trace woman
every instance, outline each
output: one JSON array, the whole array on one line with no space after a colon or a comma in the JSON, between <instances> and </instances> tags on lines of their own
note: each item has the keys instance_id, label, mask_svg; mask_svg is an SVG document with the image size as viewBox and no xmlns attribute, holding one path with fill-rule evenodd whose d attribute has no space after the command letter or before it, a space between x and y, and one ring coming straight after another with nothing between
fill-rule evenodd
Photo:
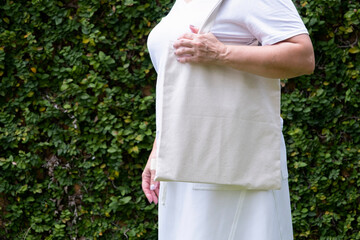
<instances>
[{"instance_id":1,"label":"woman","mask_svg":"<svg viewBox=\"0 0 360 240\"><path fill-rule=\"evenodd\" d=\"M198 18L204 7L213 0L177 0L169 14L154 29L151 33L148 41L149 51L155 68L159 75L163 70L164 48L169 42L173 42L174 52L178 61L183 64L207 63L230 67L235 69L270 78L290 78L305 74L311 74L314 68L314 56L312 44L306 29L299 16L291 0L254 0L250 1L232 0L223 0L220 6L210 32L205 34L199 34L197 26L201 25L202 18ZM281 160L282 182L281 189L264 191L236 190L211 184L182 183L178 182L159 183L154 181L155 171L151 166L152 159L156 157L157 146L155 140L153 148L143 174L142 188L149 202L159 203L159 240L174 240L178 239L193 240L220 240L225 239L266 240L293 239L289 192L288 188L285 145L283 140L281 147ZM253 46L253 41L258 41L260 46Z\"/></svg>"}]
</instances>

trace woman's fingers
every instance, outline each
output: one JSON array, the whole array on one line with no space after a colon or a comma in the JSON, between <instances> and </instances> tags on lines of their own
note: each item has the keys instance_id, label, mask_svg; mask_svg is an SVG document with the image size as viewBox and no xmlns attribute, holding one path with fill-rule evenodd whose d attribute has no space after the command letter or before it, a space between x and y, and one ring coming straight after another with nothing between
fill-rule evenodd
<instances>
[{"instance_id":1,"label":"woman's fingers","mask_svg":"<svg viewBox=\"0 0 360 240\"><path fill-rule=\"evenodd\" d=\"M159 182L155 182L154 179L156 171L155 172L156 164L156 141L155 139L153 146L153 148L151 152L146 165L142 174L142 189L146 197L150 203L154 202L156 204L158 203L159 189Z\"/></svg>"},{"instance_id":2,"label":"woman's fingers","mask_svg":"<svg viewBox=\"0 0 360 240\"><path fill-rule=\"evenodd\" d=\"M151 172L150 190L151 191L152 199L156 205L158 202L158 194L159 186L159 182L154 181L156 171L154 170L149 171Z\"/></svg>"},{"instance_id":3,"label":"woman's fingers","mask_svg":"<svg viewBox=\"0 0 360 240\"><path fill-rule=\"evenodd\" d=\"M180 38L174 43L175 53L176 57L177 55L177 60L182 63L191 62L209 62L218 63L221 56L226 54L226 46L217 39L212 33L200 34L189 33L182 35L188 38ZM198 31L195 27L191 31ZM193 39L189 39L189 36L193 36Z\"/></svg>"},{"instance_id":4,"label":"woman's fingers","mask_svg":"<svg viewBox=\"0 0 360 240\"><path fill-rule=\"evenodd\" d=\"M154 179L156 171L154 170L150 170L149 168L145 168L145 169L142 175L142 188L144 193L146 197L150 203L154 202L156 205L158 202L159 192L159 188L160 184L158 181L154 181Z\"/></svg>"},{"instance_id":5,"label":"woman's fingers","mask_svg":"<svg viewBox=\"0 0 360 240\"><path fill-rule=\"evenodd\" d=\"M195 38L199 31L200 30L196 27L192 25L189 26L189 27L191 31L191 33L185 33L178 38L178 39L182 39L182 38L186 39L190 39L191 40Z\"/></svg>"},{"instance_id":6,"label":"woman's fingers","mask_svg":"<svg viewBox=\"0 0 360 240\"><path fill-rule=\"evenodd\" d=\"M177 55L179 57L184 57L193 56L195 53L195 49L191 48L179 48L175 51L175 55Z\"/></svg>"},{"instance_id":7,"label":"woman's fingers","mask_svg":"<svg viewBox=\"0 0 360 240\"><path fill-rule=\"evenodd\" d=\"M200 30L196 27L192 25L188 26L190 27L190 29L192 32L193 33L197 34L199 31Z\"/></svg>"},{"instance_id":8,"label":"woman's fingers","mask_svg":"<svg viewBox=\"0 0 360 240\"><path fill-rule=\"evenodd\" d=\"M178 39L178 40L174 42L173 46L176 50L177 49L181 47L183 47L192 48L194 44L193 41L193 40L186 39L182 38L183 39Z\"/></svg>"},{"instance_id":9,"label":"woman's fingers","mask_svg":"<svg viewBox=\"0 0 360 240\"><path fill-rule=\"evenodd\" d=\"M184 33L186 34L182 34L178 39L186 39L193 40L196 36L196 34L192 33Z\"/></svg>"},{"instance_id":10,"label":"woman's fingers","mask_svg":"<svg viewBox=\"0 0 360 240\"><path fill-rule=\"evenodd\" d=\"M153 201L153 197L152 192L150 189L151 177L151 173L149 169L150 168L145 168L143 173L142 176L142 188L145 195L149 202L150 203L154 202Z\"/></svg>"}]
</instances>

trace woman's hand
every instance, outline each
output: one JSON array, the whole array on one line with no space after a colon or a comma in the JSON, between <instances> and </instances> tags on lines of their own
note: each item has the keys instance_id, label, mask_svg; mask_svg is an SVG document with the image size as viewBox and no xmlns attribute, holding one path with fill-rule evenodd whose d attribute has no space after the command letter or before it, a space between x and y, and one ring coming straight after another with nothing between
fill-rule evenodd
<instances>
[{"instance_id":1,"label":"woman's hand","mask_svg":"<svg viewBox=\"0 0 360 240\"><path fill-rule=\"evenodd\" d=\"M153 159L156 159L156 140L153 145L153 148L142 174L142 188L147 198L150 203L154 202L156 204L158 203L159 191L160 183L155 181L154 180L155 175L156 171L153 169L151 169L151 161L153 161Z\"/></svg>"},{"instance_id":2,"label":"woman's hand","mask_svg":"<svg viewBox=\"0 0 360 240\"><path fill-rule=\"evenodd\" d=\"M226 52L226 46L222 43L211 33L202 34L198 34L198 29L193 26L190 26L192 33L185 33L174 43L175 53L179 62L183 63L192 62L198 62L217 63L221 57L222 54L223 56Z\"/></svg>"}]
</instances>

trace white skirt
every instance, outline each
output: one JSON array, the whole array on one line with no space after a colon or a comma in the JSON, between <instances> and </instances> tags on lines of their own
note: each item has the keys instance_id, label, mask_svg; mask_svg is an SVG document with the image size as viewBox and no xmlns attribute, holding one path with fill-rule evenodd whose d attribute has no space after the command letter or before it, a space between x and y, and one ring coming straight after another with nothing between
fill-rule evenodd
<instances>
[{"instance_id":1,"label":"white skirt","mask_svg":"<svg viewBox=\"0 0 360 240\"><path fill-rule=\"evenodd\" d=\"M161 182L160 186L159 207L159 240L293 240L293 235L290 202L288 183L288 176L286 162L286 150L283 138L281 148L282 186L280 190L257 191L247 190L238 190L231 186L227 186L211 184L186 183L178 182Z\"/></svg>"}]
</instances>

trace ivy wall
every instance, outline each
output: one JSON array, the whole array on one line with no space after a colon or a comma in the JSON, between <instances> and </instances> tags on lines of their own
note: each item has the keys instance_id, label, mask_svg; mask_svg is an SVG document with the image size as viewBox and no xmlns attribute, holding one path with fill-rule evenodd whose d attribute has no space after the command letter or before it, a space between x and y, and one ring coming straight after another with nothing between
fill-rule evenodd
<instances>
[{"instance_id":1,"label":"ivy wall","mask_svg":"<svg viewBox=\"0 0 360 240\"><path fill-rule=\"evenodd\" d=\"M142 169L147 159L155 133L154 101L156 76L146 49L147 34L169 10L173 2L169 0L12 0L3 0L0 5L0 231L0 240L65 239L157 239L156 207L147 203L140 186ZM360 101L360 50L359 39L360 3L356 1L314 0L315 1L294 1L310 32L316 52L316 69L313 75L283 81L282 116L285 121L284 133L287 143L293 218L295 239L360 239L360 125L359 105Z\"/></svg>"}]
</instances>

